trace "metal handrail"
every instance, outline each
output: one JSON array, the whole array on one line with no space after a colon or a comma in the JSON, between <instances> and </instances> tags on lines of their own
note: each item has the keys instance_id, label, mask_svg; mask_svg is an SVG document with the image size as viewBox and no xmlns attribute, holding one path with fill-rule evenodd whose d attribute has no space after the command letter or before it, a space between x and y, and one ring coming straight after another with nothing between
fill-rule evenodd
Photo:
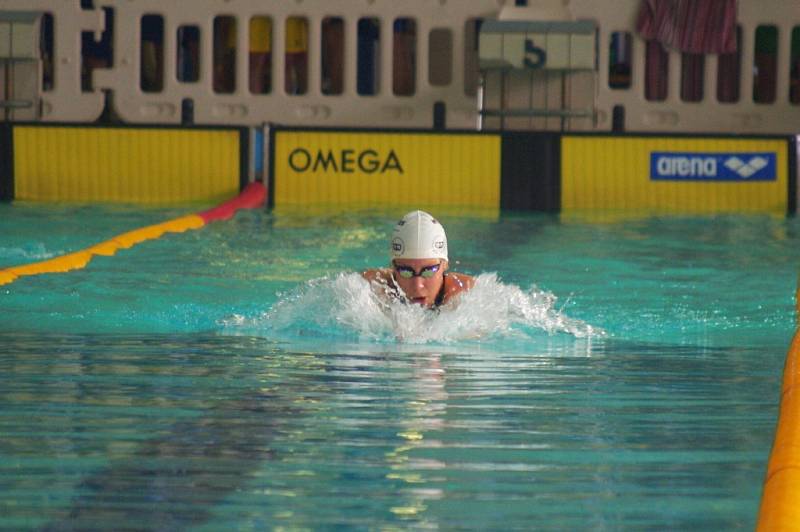
<instances>
[{"instance_id":1,"label":"metal handrail","mask_svg":"<svg viewBox=\"0 0 800 532\"><path fill-rule=\"evenodd\" d=\"M0 108L23 109L30 108L34 106L34 101L30 100L0 100Z\"/></svg>"},{"instance_id":2,"label":"metal handrail","mask_svg":"<svg viewBox=\"0 0 800 532\"><path fill-rule=\"evenodd\" d=\"M481 116L494 117L590 117L594 116L594 111L590 110L551 109L511 109L501 110L481 109L477 111Z\"/></svg>"}]
</instances>

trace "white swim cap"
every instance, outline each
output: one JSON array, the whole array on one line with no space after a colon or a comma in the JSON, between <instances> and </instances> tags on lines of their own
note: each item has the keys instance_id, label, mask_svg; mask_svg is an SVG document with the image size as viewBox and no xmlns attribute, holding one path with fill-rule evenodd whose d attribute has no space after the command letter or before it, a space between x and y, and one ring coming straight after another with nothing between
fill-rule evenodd
<instances>
[{"instance_id":1,"label":"white swim cap","mask_svg":"<svg viewBox=\"0 0 800 532\"><path fill-rule=\"evenodd\" d=\"M429 214L423 211L417 210L406 214L395 226L392 237L390 253L392 258L421 259L440 258L448 261L448 252L446 234L441 224Z\"/></svg>"}]
</instances>

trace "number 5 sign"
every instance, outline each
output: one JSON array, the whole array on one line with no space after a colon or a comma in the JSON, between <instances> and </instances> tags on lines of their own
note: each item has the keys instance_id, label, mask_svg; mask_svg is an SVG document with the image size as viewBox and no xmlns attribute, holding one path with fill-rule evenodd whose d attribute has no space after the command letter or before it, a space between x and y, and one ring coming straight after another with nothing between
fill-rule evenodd
<instances>
[{"instance_id":1,"label":"number 5 sign","mask_svg":"<svg viewBox=\"0 0 800 532\"><path fill-rule=\"evenodd\" d=\"M547 54L545 50L535 45L532 39L526 39L524 42L524 66L531 69L537 69L545 66L547 59Z\"/></svg>"},{"instance_id":2,"label":"number 5 sign","mask_svg":"<svg viewBox=\"0 0 800 532\"><path fill-rule=\"evenodd\" d=\"M592 21L485 21L480 29L479 52L480 64L482 68L542 69L559 70L595 69L595 39L596 27Z\"/></svg>"}]
</instances>

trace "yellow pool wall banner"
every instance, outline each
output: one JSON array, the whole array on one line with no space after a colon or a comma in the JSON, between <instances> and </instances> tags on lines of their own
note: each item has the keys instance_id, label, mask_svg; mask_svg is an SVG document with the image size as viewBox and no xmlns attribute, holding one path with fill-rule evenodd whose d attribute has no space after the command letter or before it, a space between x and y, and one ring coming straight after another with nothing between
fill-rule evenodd
<instances>
[{"instance_id":1,"label":"yellow pool wall banner","mask_svg":"<svg viewBox=\"0 0 800 532\"><path fill-rule=\"evenodd\" d=\"M270 201L274 206L303 205L330 205L345 204L379 206L410 205L459 206L498 209L500 201L500 178L501 136L496 134L404 132L281 130L274 132Z\"/></svg>"},{"instance_id":2,"label":"yellow pool wall banner","mask_svg":"<svg viewBox=\"0 0 800 532\"><path fill-rule=\"evenodd\" d=\"M240 130L232 128L101 127L23 125L13 127L13 159L14 197L18 200L46 201L157 203L218 200L238 193L241 181L242 163L242 136Z\"/></svg>"},{"instance_id":3,"label":"yellow pool wall banner","mask_svg":"<svg viewBox=\"0 0 800 532\"><path fill-rule=\"evenodd\" d=\"M596 209L633 209L680 213L751 212L786 212L788 205L788 144L785 139L763 138L744 139L720 137L680 137L589 135L565 135L561 141L561 212ZM734 177L720 180L718 171L711 179L704 179L703 161L707 161L716 170L723 170ZM654 179L652 174L665 168L674 170L676 179ZM664 154L663 165L656 170L651 167L659 154ZM768 179L763 177L764 171L770 171Z\"/></svg>"}]
</instances>

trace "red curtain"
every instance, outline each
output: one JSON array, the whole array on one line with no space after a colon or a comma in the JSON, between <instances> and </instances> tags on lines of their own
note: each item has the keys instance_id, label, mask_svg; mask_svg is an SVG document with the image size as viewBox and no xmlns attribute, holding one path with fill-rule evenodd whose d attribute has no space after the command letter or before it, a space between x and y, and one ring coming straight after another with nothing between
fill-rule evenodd
<instances>
[{"instance_id":1,"label":"red curtain","mask_svg":"<svg viewBox=\"0 0 800 532\"><path fill-rule=\"evenodd\" d=\"M694 54L718 53L732 53L736 51L736 0L643 0L637 18L636 29L645 40L657 40L667 47Z\"/></svg>"},{"instance_id":2,"label":"red curtain","mask_svg":"<svg viewBox=\"0 0 800 532\"><path fill-rule=\"evenodd\" d=\"M657 100L665 98L667 86L666 49L670 48L682 52L682 63L681 98L687 101L700 101L703 96L703 54L735 54L737 49L736 0L642 0L636 23L637 32L647 41L647 63L652 60L655 64L646 66L645 94L648 99ZM726 76L718 79L726 86L717 89L726 95L737 93L738 79L731 79Z\"/></svg>"}]
</instances>

